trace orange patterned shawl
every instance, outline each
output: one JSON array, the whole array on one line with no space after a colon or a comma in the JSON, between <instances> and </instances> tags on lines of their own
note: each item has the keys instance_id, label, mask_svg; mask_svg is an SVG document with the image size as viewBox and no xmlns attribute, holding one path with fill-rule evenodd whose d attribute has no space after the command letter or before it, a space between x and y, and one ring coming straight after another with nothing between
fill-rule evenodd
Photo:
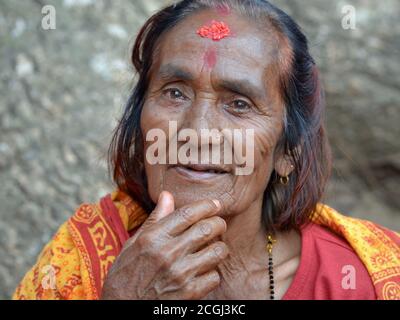
<instances>
[{"instance_id":1,"label":"orange patterned shawl","mask_svg":"<svg viewBox=\"0 0 400 320\"><path fill-rule=\"evenodd\" d=\"M67 222L63 224L53 238L45 247L39 256L37 262L25 276L17 288L13 296L14 299L100 299L102 286L108 271L129 235L127 230L132 230L141 225L148 216L143 209L127 195L118 190L100 200L99 204L84 204L79 207L76 212ZM319 205L318 215L313 216L313 222L325 226L347 240L364 264L370 275L375 288L378 299L400 299L400 235L394 232L370 222L344 216L325 205Z\"/></svg>"}]
</instances>

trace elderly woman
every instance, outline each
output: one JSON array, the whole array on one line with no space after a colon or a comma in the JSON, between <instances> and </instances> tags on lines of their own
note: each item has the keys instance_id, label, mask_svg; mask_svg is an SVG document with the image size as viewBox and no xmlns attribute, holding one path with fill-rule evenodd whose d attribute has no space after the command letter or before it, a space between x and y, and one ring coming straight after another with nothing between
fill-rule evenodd
<instances>
[{"instance_id":1,"label":"elderly woman","mask_svg":"<svg viewBox=\"0 0 400 320\"><path fill-rule=\"evenodd\" d=\"M132 52L132 62L139 76L115 133L110 149L111 169L118 188L95 204L83 204L59 230L17 288L14 298L20 299L400 299L400 254L398 234L369 222L345 217L320 202L329 173L330 157L323 120L324 96L315 63L309 52L306 38L291 17L264 0L185 0L165 8L151 17L141 29ZM213 132L205 140L203 132Z\"/></svg>"}]
</instances>

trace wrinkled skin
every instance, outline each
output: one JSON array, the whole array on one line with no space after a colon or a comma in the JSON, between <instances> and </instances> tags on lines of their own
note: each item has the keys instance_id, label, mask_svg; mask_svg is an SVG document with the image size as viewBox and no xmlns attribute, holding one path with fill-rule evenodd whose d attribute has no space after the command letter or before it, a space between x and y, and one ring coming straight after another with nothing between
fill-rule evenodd
<instances>
[{"instance_id":1,"label":"wrinkled skin","mask_svg":"<svg viewBox=\"0 0 400 320\"><path fill-rule=\"evenodd\" d=\"M151 128L159 128L168 133L169 120L177 121L179 129L190 128L200 133L200 129L253 128L255 133L254 172L247 176L238 176L233 173L235 164L229 166L226 173L210 179L192 179L182 174L173 166L167 164L145 165L150 197L158 206L134 237L128 241L109 273L103 289L103 299L265 299L268 295L267 254L265 250L265 231L261 223L261 212L263 193L274 169L282 176L289 175L293 167L279 151L277 146L283 130L284 106L278 90L278 78L276 73L279 36L272 29L267 32L248 20L233 13L223 16L208 10L191 16L164 35L156 51L140 126L144 137ZM277 235L278 241L274 250L276 298L282 297L298 266L300 250L300 237L295 231ZM196 29L214 20L222 20L229 25L233 35L217 42L197 36ZM249 83L254 90L251 94L229 88L224 84L233 80L241 80ZM145 143L146 151L150 143Z\"/></svg>"}]
</instances>

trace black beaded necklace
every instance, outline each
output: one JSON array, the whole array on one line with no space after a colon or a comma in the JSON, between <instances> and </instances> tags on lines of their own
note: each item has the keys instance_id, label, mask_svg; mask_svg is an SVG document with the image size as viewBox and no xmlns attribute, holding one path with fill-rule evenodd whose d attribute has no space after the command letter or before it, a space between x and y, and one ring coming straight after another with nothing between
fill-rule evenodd
<instances>
[{"instance_id":1,"label":"black beaded necklace","mask_svg":"<svg viewBox=\"0 0 400 320\"><path fill-rule=\"evenodd\" d=\"M266 248L268 253L269 259L268 266L269 278L270 288L269 286L270 296L270 300L274 300L275 298L275 287L273 271L273 260L272 253L273 245L275 244L276 240L273 236L272 234L268 234L267 239L267 244Z\"/></svg>"}]
</instances>

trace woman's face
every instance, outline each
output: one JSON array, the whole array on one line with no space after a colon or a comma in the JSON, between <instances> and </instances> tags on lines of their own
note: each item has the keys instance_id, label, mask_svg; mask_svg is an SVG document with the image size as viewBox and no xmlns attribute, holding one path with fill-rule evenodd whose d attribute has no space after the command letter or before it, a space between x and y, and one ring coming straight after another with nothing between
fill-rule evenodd
<instances>
[{"instance_id":1,"label":"woman's face","mask_svg":"<svg viewBox=\"0 0 400 320\"><path fill-rule=\"evenodd\" d=\"M161 190L172 192L177 208L205 198L213 199L228 196L234 205L228 209L229 214L239 213L247 209L252 205L261 206L263 194L274 168L281 175L288 175L288 167L283 156L278 154L276 146L282 134L284 113L284 108L278 89L278 76L276 72L279 50L277 50L279 38L274 31L258 28L246 19L235 14L220 16L215 12L207 10L189 17L163 36L154 55L153 65L150 74L150 81L141 118L141 128L145 142L145 168L148 181L148 189L151 199L156 203ZM207 149L211 154L216 150L221 153L219 164L211 166L190 166L183 164L178 155L176 162L170 160L188 140L179 141L176 148L173 141L177 140L177 134L169 132L171 124L176 125L178 134L185 128L197 133L199 138L197 146L199 155ZM220 134L221 140L200 140L203 129L231 132L238 128L242 134L247 129L254 129L254 165L250 175L238 175L236 169L241 166L234 152L234 136ZM167 164L149 164L146 154L154 141L146 141L146 135L153 129L161 129L166 135ZM212 20L225 22L232 32L229 36L219 41L201 37L196 32L200 27L210 24ZM226 160L224 142L232 154L232 165ZM246 144L250 140L243 134Z\"/></svg>"}]
</instances>

